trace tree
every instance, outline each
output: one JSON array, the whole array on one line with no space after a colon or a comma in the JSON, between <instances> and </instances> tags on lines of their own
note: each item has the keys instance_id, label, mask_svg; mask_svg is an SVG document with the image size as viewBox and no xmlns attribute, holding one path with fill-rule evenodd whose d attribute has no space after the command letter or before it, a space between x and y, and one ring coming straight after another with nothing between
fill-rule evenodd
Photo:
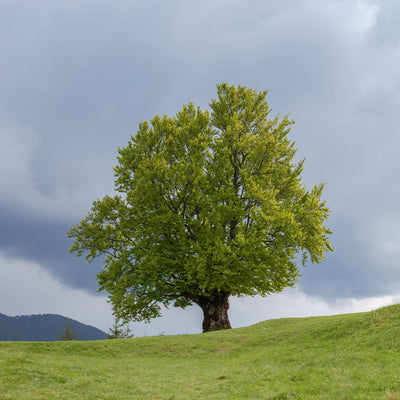
<instances>
[{"instance_id":1,"label":"tree","mask_svg":"<svg viewBox=\"0 0 400 400\"><path fill-rule=\"evenodd\" d=\"M131 338L134 336L131 332L130 328L126 325L124 328L124 323L122 323L117 317L114 322L114 323L113 327L109 329L109 333L107 333L107 338L110 339L114 339Z\"/></svg>"},{"instance_id":2,"label":"tree","mask_svg":"<svg viewBox=\"0 0 400 400\"><path fill-rule=\"evenodd\" d=\"M59 339L62 341L67 341L74 340L77 336L72 326L69 322L66 322L65 326L66 327L62 329L62 334L61 334Z\"/></svg>"},{"instance_id":3,"label":"tree","mask_svg":"<svg viewBox=\"0 0 400 400\"><path fill-rule=\"evenodd\" d=\"M330 211L321 198L324 184L317 184L309 192L300 180L304 160L295 163L296 148L288 136L293 122L287 117L270 117L271 110L266 100L267 92L222 84L217 85L218 97L210 102L210 111L203 111L190 103L172 117L156 115L150 122L143 122L126 147L119 149L118 164L115 168L115 187L119 195L95 201L88 215L69 231L69 236L76 239L70 251L85 255L89 262L102 255L104 268L98 275L99 290L107 291L116 316L124 321L147 320L160 315L160 305L182 307L197 304L204 313L203 332L230 328L228 313L230 296L264 296L294 285L299 277L298 261L301 254L304 267L308 262L319 263L324 257L325 252L333 250L329 240L330 230L324 226Z\"/></svg>"}]
</instances>

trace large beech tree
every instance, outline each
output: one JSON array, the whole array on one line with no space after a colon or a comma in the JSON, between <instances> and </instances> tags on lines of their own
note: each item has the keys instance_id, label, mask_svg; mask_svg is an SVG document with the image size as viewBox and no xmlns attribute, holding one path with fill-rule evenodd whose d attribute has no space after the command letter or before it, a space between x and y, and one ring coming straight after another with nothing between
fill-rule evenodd
<instances>
[{"instance_id":1,"label":"large beech tree","mask_svg":"<svg viewBox=\"0 0 400 400\"><path fill-rule=\"evenodd\" d=\"M175 116L156 116L149 122L143 122L127 146L119 150L118 164L115 168L115 187L119 195L95 201L87 216L67 233L75 240L70 250L86 257L89 263L100 256L105 266L98 275L99 289L107 291L116 317L126 322L151 319L160 315L160 305L182 307L197 304L204 312L203 332L230 328L228 313L230 296L264 296L294 285L299 277L298 263L319 263L332 248L329 239L330 230L324 225L330 211L321 199L324 184L317 184L310 191L301 183L302 161L296 163L294 142L287 136L293 123L288 117L270 116L271 110L266 100L266 91L259 92L242 86L235 87L224 83L217 86L218 96L210 102L210 111L203 111L192 104L185 105Z\"/></svg>"}]
</instances>

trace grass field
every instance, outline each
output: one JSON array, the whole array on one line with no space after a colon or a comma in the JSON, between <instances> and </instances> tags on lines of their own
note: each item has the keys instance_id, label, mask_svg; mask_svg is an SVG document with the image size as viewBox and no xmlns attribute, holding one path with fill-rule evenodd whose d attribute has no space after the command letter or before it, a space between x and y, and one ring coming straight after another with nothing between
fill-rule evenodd
<instances>
[{"instance_id":1,"label":"grass field","mask_svg":"<svg viewBox=\"0 0 400 400\"><path fill-rule=\"evenodd\" d=\"M165 336L89 342L0 342L0 400L16 399L166 399L250 399L273 400L298 399L373 399L400 400L400 304L372 312L324 317L273 320L260 323L250 327L197 335Z\"/></svg>"}]
</instances>

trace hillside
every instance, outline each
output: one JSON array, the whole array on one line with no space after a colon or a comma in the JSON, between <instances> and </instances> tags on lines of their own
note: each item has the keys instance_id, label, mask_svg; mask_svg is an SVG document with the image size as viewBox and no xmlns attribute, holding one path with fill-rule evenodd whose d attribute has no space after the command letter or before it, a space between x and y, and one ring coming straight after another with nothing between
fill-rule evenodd
<instances>
[{"instance_id":1,"label":"hillside","mask_svg":"<svg viewBox=\"0 0 400 400\"><path fill-rule=\"evenodd\" d=\"M11 317L0 313L0 341L51 341L58 340L68 324L76 335L76 340L100 340L106 338L106 334L97 328L83 324L75 320L58 315L50 314Z\"/></svg>"},{"instance_id":2,"label":"hillside","mask_svg":"<svg viewBox=\"0 0 400 400\"><path fill-rule=\"evenodd\" d=\"M90 342L18 343L0 343L0 399L5 400L22 398L37 399L90 399L187 400L194 399L233 400L237 399L272 400L350 400L355 399L400 400L400 305L395 305L372 312L323 317L271 320L250 327L197 335L164 336Z\"/></svg>"}]
</instances>

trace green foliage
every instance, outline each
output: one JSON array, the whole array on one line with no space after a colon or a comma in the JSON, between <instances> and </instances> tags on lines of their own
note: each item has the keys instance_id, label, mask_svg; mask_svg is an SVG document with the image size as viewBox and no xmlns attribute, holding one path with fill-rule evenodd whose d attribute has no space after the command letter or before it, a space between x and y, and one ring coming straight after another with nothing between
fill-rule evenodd
<instances>
[{"instance_id":1,"label":"green foliage","mask_svg":"<svg viewBox=\"0 0 400 400\"><path fill-rule=\"evenodd\" d=\"M159 336L121 340L53 342L0 342L0 399L7 400L26 398L33 400L58 399L93 399L184 400L197 399L228 400L235 399L268 400L279 399L302 400L394 400L400 397L400 369L399 362L400 340L400 305L395 305L375 312L324 317L273 320L260 323L250 327L197 335Z\"/></svg>"},{"instance_id":2,"label":"green foliage","mask_svg":"<svg viewBox=\"0 0 400 400\"><path fill-rule=\"evenodd\" d=\"M324 257L325 252L333 250L328 237L331 232L324 224L330 211L322 199L323 184L317 184L309 192L301 182L303 162L295 163L296 148L288 135L293 122L287 117L270 117L271 110L266 100L267 91L259 92L242 86L234 87L224 83L217 86L219 96L210 103L210 112L201 110L192 104L185 105L174 117L156 116L149 122L143 122L127 146L119 150L118 164L115 168L115 185L119 195L95 201L91 210L81 223L70 229L69 236L76 239L70 250L86 257L89 263L97 257L104 257L104 268L98 275L99 289L109 292L116 316L123 320L147 320L160 315L160 304L184 307L194 303L200 304L218 293L229 295L268 295L295 284L299 276L297 262L299 254L303 256L303 263L319 263Z\"/></svg>"}]
</instances>

